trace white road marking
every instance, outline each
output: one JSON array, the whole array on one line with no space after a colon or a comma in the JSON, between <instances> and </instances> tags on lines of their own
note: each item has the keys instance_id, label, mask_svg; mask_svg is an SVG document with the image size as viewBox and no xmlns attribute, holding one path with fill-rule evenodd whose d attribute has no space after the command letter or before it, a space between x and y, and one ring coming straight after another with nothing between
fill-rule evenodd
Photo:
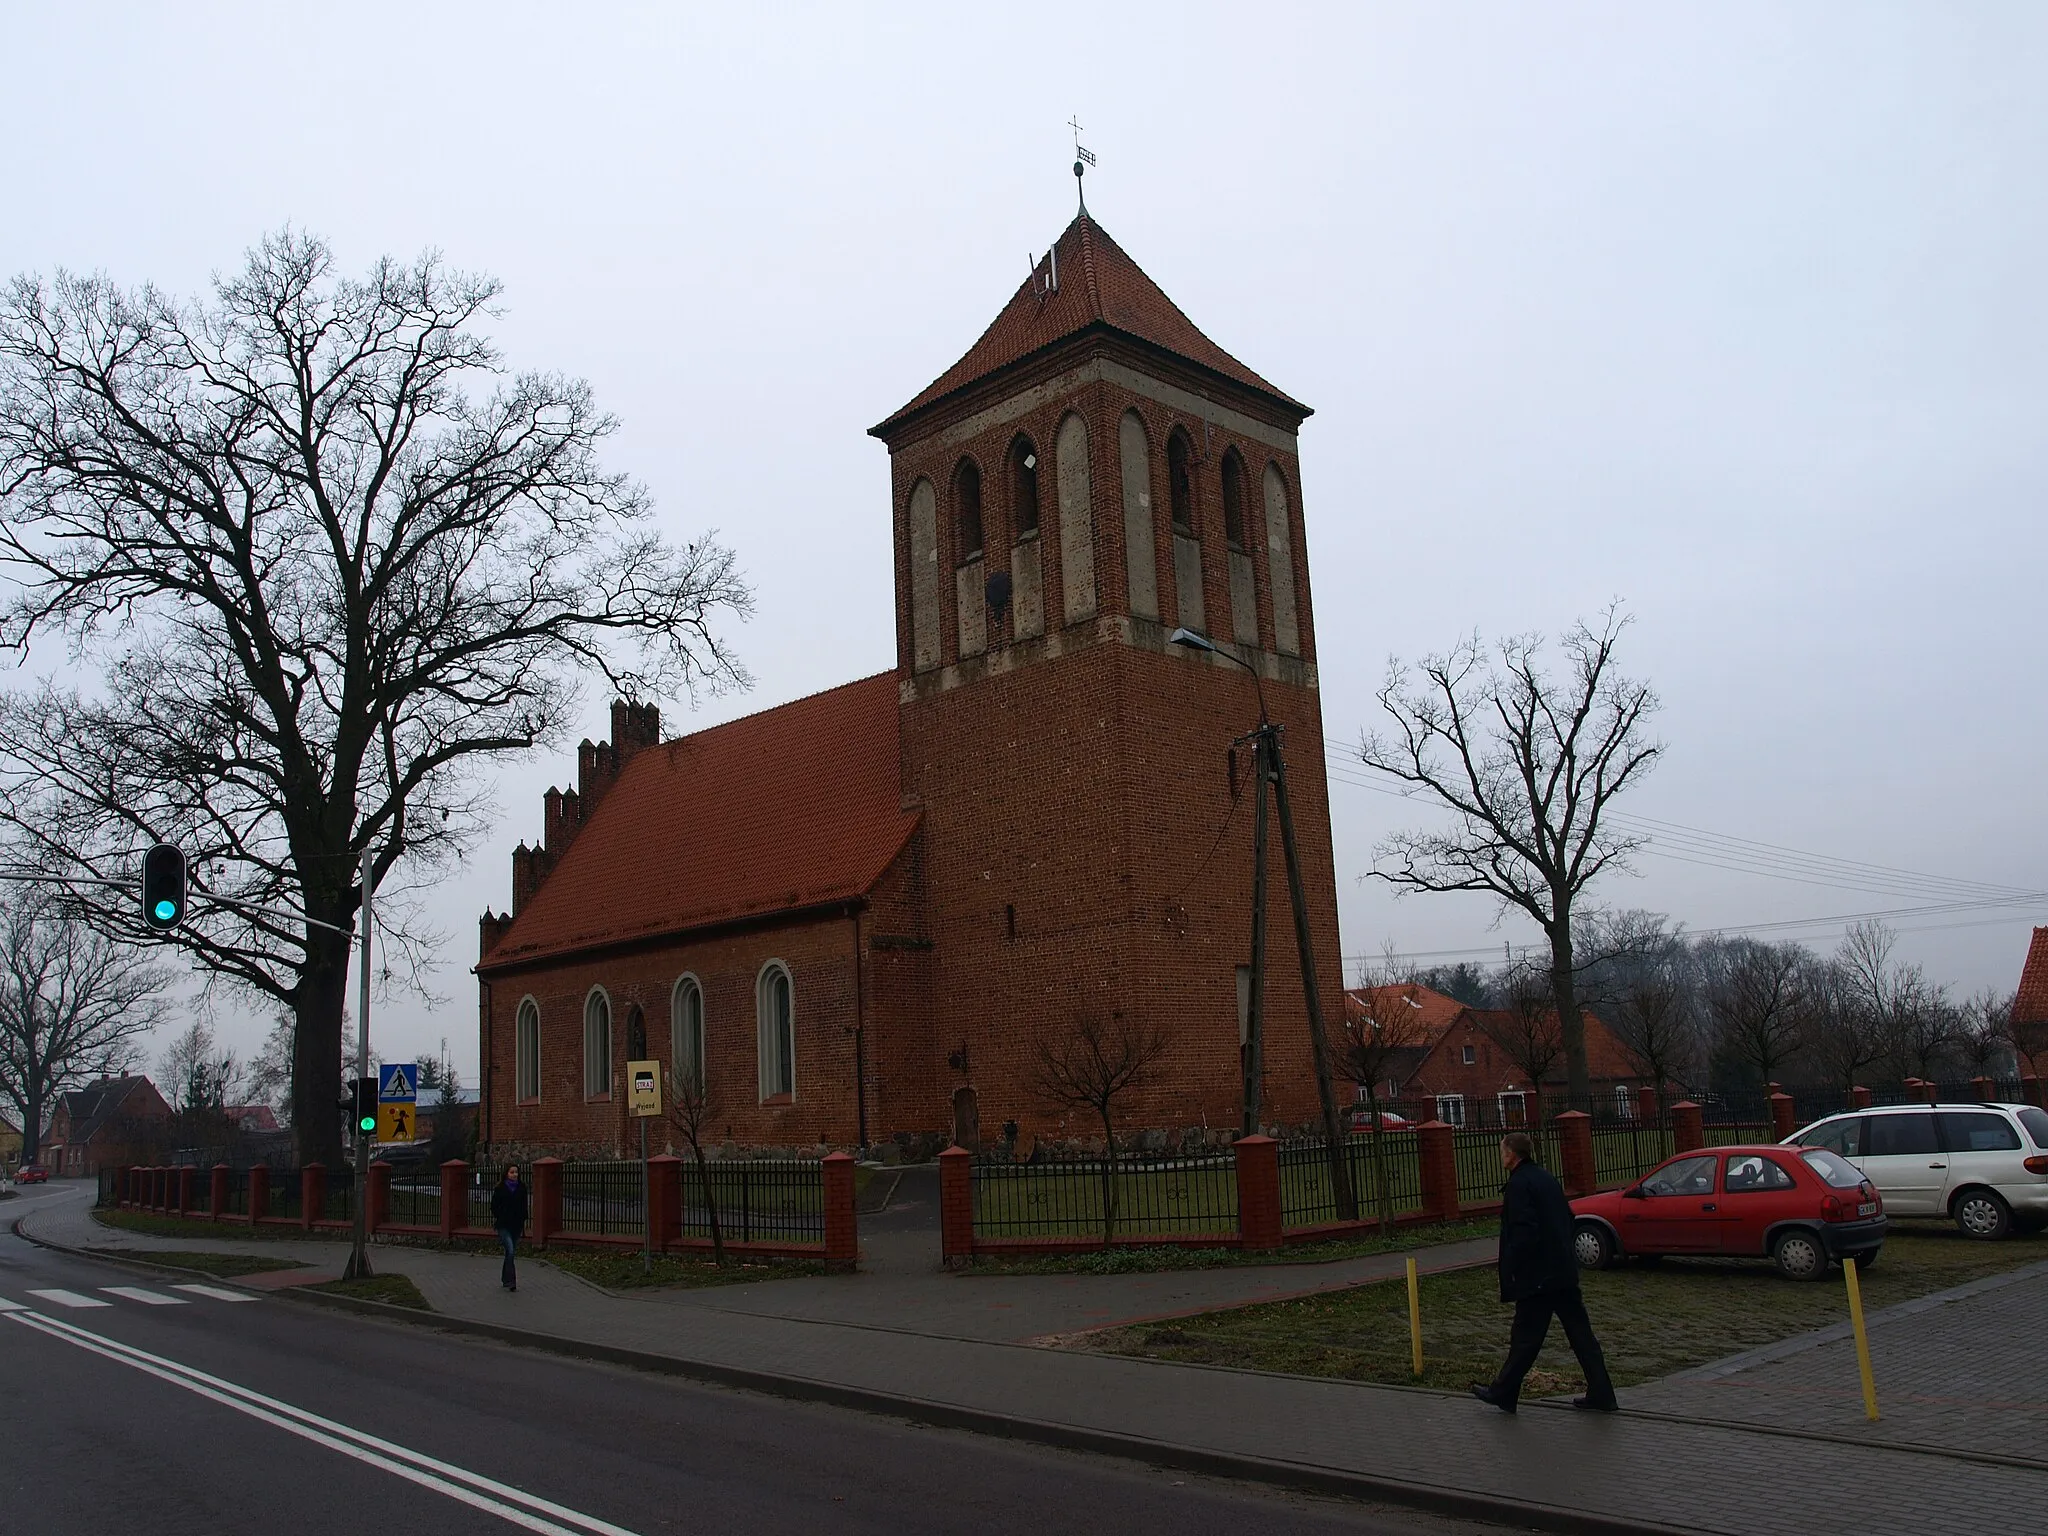
<instances>
[{"instance_id":1,"label":"white road marking","mask_svg":"<svg viewBox=\"0 0 2048 1536\"><path fill-rule=\"evenodd\" d=\"M190 1304L182 1298L170 1296L133 1286L110 1286L99 1288L103 1293L152 1306L176 1306Z\"/></svg>"},{"instance_id":2,"label":"white road marking","mask_svg":"<svg viewBox=\"0 0 2048 1536\"><path fill-rule=\"evenodd\" d=\"M111 1303L72 1291L63 1289L34 1289L26 1294L70 1309L81 1309L109 1307Z\"/></svg>"},{"instance_id":3,"label":"white road marking","mask_svg":"<svg viewBox=\"0 0 2048 1536\"><path fill-rule=\"evenodd\" d=\"M0 1297L0 1312L11 1312L25 1309L24 1304L12 1301L4 1297Z\"/></svg>"},{"instance_id":4,"label":"white road marking","mask_svg":"<svg viewBox=\"0 0 2048 1536\"><path fill-rule=\"evenodd\" d=\"M216 1300L232 1302L249 1302L257 1299L253 1296L240 1292L219 1287L196 1283L181 1283L170 1287L175 1290Z\"/></svg>"},{"instance_id":5,"label":"white road marking","mask_svg":"<svg viewBox=\"0 0 2048 1536\"><path fill-rule=\"evenodd\" d=\"M636 1536L632 1531L371 1435L170 1359L32 1311L16 1310L6 1319L148 1374L335 1451L544 1536Z\"/></svg>"}]
</instances>

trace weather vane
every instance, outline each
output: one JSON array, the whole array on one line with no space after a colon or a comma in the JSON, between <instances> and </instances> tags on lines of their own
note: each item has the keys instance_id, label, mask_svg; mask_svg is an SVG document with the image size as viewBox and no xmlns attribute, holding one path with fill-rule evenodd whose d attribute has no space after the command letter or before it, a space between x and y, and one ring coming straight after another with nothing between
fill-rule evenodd
<instances>
[{"instance_id":1,"label":"weather vane","mask_svg":"<svg viewBox=\"0 0 2048 1536\"><path fill-rule=\"evenodd\" d=\"M1079 137L1082 128L1077 115L1070 119L1069 125L1073 132L1075 155L1073 171L1077 181L1077 194L1080 200L1080 212L1086 214L1085 195L1081 181L1086 168L1096 164L1096 156L1080 144Z\"/></svg>"}]
</instances>

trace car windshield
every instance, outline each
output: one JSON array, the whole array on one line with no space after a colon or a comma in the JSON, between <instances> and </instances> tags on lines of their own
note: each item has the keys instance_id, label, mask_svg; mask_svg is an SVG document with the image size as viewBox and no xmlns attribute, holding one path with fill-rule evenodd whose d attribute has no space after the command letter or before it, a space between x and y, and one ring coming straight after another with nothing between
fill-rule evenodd
<instances>
[{"instance_id":1,"label":"car windshield","mask_svg":"<svg viewBox=\"0 0 2048 1536\"><path fill-rule=\"evenodd\" d=\"M1806 1162L1833 1188L1857 1188L1863 1181L1863 1176L1856 1167L1837 1154L1824 1148L1808 1148L1801 1153Z\"/></svg>"}]
</instances>

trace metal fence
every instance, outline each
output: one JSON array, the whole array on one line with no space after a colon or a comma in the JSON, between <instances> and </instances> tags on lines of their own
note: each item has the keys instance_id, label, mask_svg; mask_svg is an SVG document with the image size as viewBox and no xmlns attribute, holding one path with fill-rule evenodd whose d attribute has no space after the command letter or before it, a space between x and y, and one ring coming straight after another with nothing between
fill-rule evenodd
<instances>
[{"instance_id":1,"label":"metal fence","mask_svg":"<svg viewBox=\"0 0 2048 1536\"><path fill-rule=\"evenodd\" d=\"M1235 1158L1227 1154L1135 1154L1118 1158L1113 1170L1105 1157L1047 1158L1020 1163L994 1157L976 1160L971 1170L975 1233L992 1238L1124 1236L1172 1237L1234 1234L1238 1227Z\"/></svg>"},{"instance_id":2,"label":"metal fence","mask_svg":"<svg viewBox=\"0 0 2048 1536\"><path fill-rule=\"evenodd\" d=\"M1396 1130L1375 1135L1369 1132L1348 1137L1340 1150L1355 1199L1358 1219L1375 1220L1382 1212L1382 1176L1389 1214L1397 1216L1420 1209L1422 1202L1420 1161L1417 1141L1412 1133ZM1279 1173L1283 1228L1299 1228L1337 1222L1343 1218L1336 1201L1325 1143L1321 1138L1284 1141L1278 1148Z\"/></svg>"},{"instance_id":3,"label":"metal fence","mask_svg":"<svg viewBox=\"0 0 2048 1536\"><path fill-rule=\"evenodd\" d=\"M640 1164L636 1159L568 1162L562 1169L562 1230L567 1233L612 1236L641 1234L645 1228Z\"/></svg>"},{"instance_id":4,"label":"metal fence","mask_svg":"<svg viewBox=\"0 0 2048 1536\"><path fill-rule=\"evenodd\" d=\"M716 1204L721 1235L727 1241L824 1242L823 1166L809 1160L724 1159L707 1163L709 1196ZM680 1171L682 1236L708 1239L711 1229L711 1202L706 1200L707 1179L693 1163L685 1163Z\"/></svg>"}]
</instances>

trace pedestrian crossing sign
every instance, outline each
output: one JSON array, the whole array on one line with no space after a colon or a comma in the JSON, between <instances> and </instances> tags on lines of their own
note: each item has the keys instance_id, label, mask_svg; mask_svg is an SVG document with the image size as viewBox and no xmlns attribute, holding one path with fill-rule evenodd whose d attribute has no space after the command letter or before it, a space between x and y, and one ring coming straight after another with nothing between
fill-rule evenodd
<instances>
[{"instance_id":1,"label":"pedestrian crossing sign","mask_svg":"<svg viewBox=\"0 0 2048 1536\"><path fill-rule=\"evenodd\" d=\"M380 1102L417 1102L418 1067L416 1063L391 1063L380 1068L378 1095Z\"/></svg>"},{"instance_id":2,"label":"pedestrian crossing sign","mask_svg":"<svg viewBox=\"0 0 2048 1536\"><path fill-rule=\"evenodd\" d=\"M418 1139L416 1104L411 1102L381 1102L378 1106L378 1123L376 1138L379 1143L408 1142Z\"/></svg>"}]
</instances>

